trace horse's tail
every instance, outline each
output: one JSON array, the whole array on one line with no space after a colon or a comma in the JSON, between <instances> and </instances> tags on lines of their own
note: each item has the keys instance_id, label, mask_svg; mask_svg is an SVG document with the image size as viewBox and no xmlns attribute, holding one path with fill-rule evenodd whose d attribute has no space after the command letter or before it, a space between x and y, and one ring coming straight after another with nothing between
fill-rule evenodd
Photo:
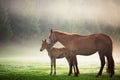
<instances>
[{"instance_id":1,"label":"horse's tail","mask_svg":"<svg viewBox=\"0 0 120 80\"><path fill-rule=\"evenodd\" d=\"M109 49L107 51L107 55L106 55L108 63L107 64L107 73L110 73L111 78L113 74L114 75L115 71L114 73L114 61L112 53L112 51L113 47L112 49L113 45L112 42L110 47L109 45Z\"/></svg>"},{"instance_id":2,"label":"horse's tail","mask_svg":"<svg viewBox=\"0 0 120 80\"><path fill-rule=\"evenodd\" d=\"M108 62L107 69L107 73L110 73L111 78L113 74L114 75L115 71L114 73L114 61L112 56L108 57L107 58Z\"/></svg>"}]
</instances>

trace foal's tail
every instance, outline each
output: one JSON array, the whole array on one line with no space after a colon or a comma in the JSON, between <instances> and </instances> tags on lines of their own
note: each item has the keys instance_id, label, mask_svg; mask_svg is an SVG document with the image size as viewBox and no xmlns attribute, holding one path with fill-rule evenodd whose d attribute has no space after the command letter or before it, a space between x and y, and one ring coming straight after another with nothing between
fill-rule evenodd
<instances>
[{"instance_id":1,"label":"foal's tail","mask_svg":"<svg viewBox=\"0 0 120 80\"><path fill-rule=\"evenodd\" d=\"M111 78L113 76L115 72L114 71L114 61L112 53L112 45L111 48L109 48L108 52L107 50L107 55L106 55L108 63L107 64L107 73L109 73Z\"/></svg>"}]
</instances>

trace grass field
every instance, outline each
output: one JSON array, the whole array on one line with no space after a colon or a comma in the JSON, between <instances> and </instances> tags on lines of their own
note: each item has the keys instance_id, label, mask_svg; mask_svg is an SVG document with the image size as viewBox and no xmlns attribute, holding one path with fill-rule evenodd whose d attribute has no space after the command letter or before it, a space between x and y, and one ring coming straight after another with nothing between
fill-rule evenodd
<instances>
[{"instance_id":1,"label":"grass field","mask_svg":"<svg viewBox=\"0 0 120 80\"><path fill-rule=\"evenodd\" d=\"M0 80L120 80L120 63L116 63L115 73L116 71L116 73L114 77L112 78L108 78L107 74L106 73L105 68L104 68L102 77L101 78L97 78L95 77L98 71L100 66L99 65L97 62L98 65L95 64L97 63L88 63L84 65L79 66L80 72L80 73L79 77L74 77L73 75L71 76L67 76L68 70L68 66L66 66L59 64L57 66L57 75L55 76L51 76L49 75L50 69L49 63L34 62L22 61L0 61Z\"/></svg>"}]
</instances>

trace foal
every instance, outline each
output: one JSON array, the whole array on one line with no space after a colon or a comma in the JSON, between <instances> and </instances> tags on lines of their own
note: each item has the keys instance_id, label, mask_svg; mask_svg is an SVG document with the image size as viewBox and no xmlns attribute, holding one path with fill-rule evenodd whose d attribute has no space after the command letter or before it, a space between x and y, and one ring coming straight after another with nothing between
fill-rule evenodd
<instances>
[{"instance_id":1,"label":"foal","mask_svg":"<svg viewBox=\"0 0 120 80\"><path fill-rule=\"evenodd\" d=\"M54 75L56 75L56 59L60 58L64 58L64 56L67 60L69 65L69 75L68 73L69 77L72 73L72 71L70 69L70 59L72 56L71 57L69 52L66 48L62 47L64 48L57 48L53 47L49 49L48 46L48 42L46 40L42 40L42 45L40 49L40 51L44 51L42 50L46 49L51 60L51 70L50 75L52 75L53 69L53 64L54 66ZM75 72L75 74L79 74L79 70L78 69L76 55L75 57L72 65L75 70L75 66L77 70L77 72Z\"/></svg>"}]
</instances>

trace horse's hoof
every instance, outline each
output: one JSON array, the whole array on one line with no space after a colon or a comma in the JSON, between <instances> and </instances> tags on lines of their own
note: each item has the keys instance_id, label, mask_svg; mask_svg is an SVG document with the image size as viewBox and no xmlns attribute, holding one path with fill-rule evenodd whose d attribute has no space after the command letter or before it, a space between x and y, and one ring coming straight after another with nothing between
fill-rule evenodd
<instances>
[{"instance_id":1,"label":"horse's hoof","mask_svg":"<svg viewBox=\"0 0 120 80\"><path fill-rule=\"evenodd\" d=\"M68 76L71 76L72 74L73 73L68 73Z\"/></svg>"},{"instance_id":2,"label":"horse's hoof","mask_svg":"<svg viewBox=\"0 0 120 80\"><path fill-rule=\"evenodd\" d=\"M50 73L50 76L52 76L52 73Z\"/></svg>"},{"instance_id":3,"label":"horse's hoof","mask_svg":"<svg viewBox=\"0 0 120 80\"><path fill-rule=\"evenodd\" d=\"M98 75L95 77L99 78L102 76Z\"/></svg>"},{"instance_id":4,"label":"horse's hoof","mask_svg":"<svg viewBox=\"0 0 120 80\"><path fill-rule=\"evenodd\" d=\"M56 74L53 75L56 76Z\"/></svg>"},{"instance_id":5,"label":"horse's hoof","mask_svg":"<svg viewBox=\"0 0 120 80\"><path fill-rule=\"evenodd\" d=\"M78 77L78 75L74 75L74 77Z\"/></svg>"},{"instance_id":6,"label":"horse's hoof","mask_svg":"<svg viewBox=\"0 0 120 80\"><path fill-rule=\"evenodd\" d=\"M54 72L54 76L56 76L56 72Z\"/></svg>"},{"instance_id":7,"label":"horse's hoof","mask_svg":"<svg viewBox=\"0 0 120 80\"><path fill-rule=\"evenodd\" d=\"M68 74L68 76L71 76L71 74Z\"/></svg>"},{"instance_id":8,"label":"horse's hoof","mask_svg":"<svg viewBox=\"0 0 120 80\"><path fill-rule=\"evenodd\" d=\"M112 78L113 74L110 74L109 77Z\"/></svg>"},{"instance_id":9,"label":"horse's hoof","mask_svg":"<svg viewBox=\"0 0 120 80\"><path fill-rule=\"evenodd\" d=\"M78 77L78 75L75 71L74 76L77 77Z\"/></svg>"}]
</instances>

